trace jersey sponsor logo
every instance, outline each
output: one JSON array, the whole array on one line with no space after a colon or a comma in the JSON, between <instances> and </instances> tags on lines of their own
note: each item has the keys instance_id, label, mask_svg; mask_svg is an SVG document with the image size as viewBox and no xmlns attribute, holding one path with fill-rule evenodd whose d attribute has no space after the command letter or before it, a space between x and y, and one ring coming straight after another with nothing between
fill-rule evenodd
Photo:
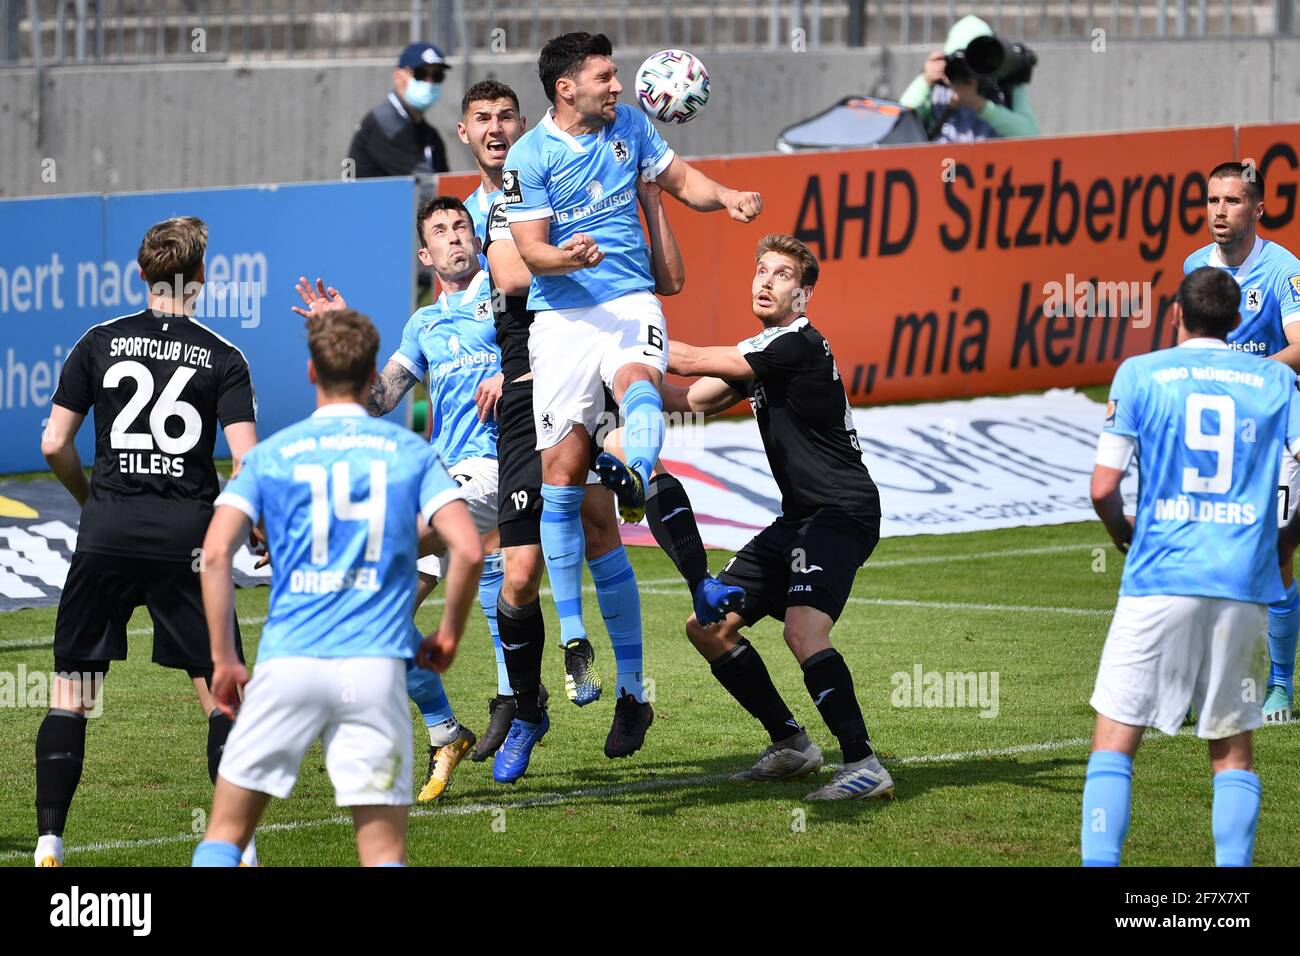
<instances>
[{"instance_id":1,"label":"jersey sponsor logo","mask_svg":"<svg viewBox=\"0 0 1300 956\"><path fill-rule=\"evenodd\" d=\"M145 336L133 336L112 338L109 347L109 357L114 358L122 357L133 358L143 357L161 361L182 362L189 365L212 368L212 358L210 349L192 344L188 345L176 340L162 340Z\"/></svg>"},{"instance_id":2,"label":"jersey sponsor logo","mask_svg":"<svg viewBox=\"0 0 1300 956\"><path fill-rule=\"evenodd\" d=\"M629 205L635 201L635 186L630 186L612 195L603 195L603 187L596 183L591 183L587 188L590 195L593 186L598 187L602 192L602 198L594 200L589 204L558 212L554 216L559 223L566 223L584 219L610 208Z\"/></svg>"},{"instance_id":3,"label":"jersey sponsor logo","mask_svg":"<svg viewBox=\"0 0 1300 956\"><path fill-rule=\"evenodd\" d=\"M502 190L505 203L510 204L523 202L522 192L518 177L518 170L506 169L502 173Z\"/></svg>"},{"instance_id":4,"label":"jersey sponsor logo","mask_svg":"<svg viewBox=\"0 0 1300 956\"><path fill-rule=\"evenodd\" d=\"M457 335L453 334L448 338L448 346L450 353L454 356L459 354L460 350L460 343Z\"/></svg>"},{"instance_id":5,"label":"jersey sponsor logo","mask_svg":"<svg viewBox=\"0 0 1300 956\"><path fill-rule=\"evenodd\" d=\"M631 153L626 142L622 139L615 139L611 145L611 151L615 160L620 163L624 163L630 159Z\"/></svg>"},{"instance_id":6,"label":"jersey sponsor logo","mask_svg":"<svg viewBox=\"0 0 1300 956\"><path fill-rule=\"evenodd\" d=\"M1262 305L1262 290L1257 288L1246 289L1245 302L1245 306L1248 311L1256 312L1259 311Z\"/></svg>"},{"instance_id":7,"label":"jersey sponsor logo","mask_svg":"<svg viewBox=\"0 0 1300 956\"><path fill-rule=\"evenodd\" d=\"M454 372L462 372L475 367L490 366L495 364L498 358L496 353L486 350L458 354L458 349L453 353L456 357L450 360L441 362L431 369L431 376L435 379L440 379Z\"/></svg>"},{"instance_id":8,"label":"jersey sponsor logo","mask_svg":"<svg viewBox=\"0 0 1300 956\"><path fill-rule=\"evenodd\" d=\"M605 194L603 185L598 181L591 181L586 187L586 191L593 202L597 202L603 198Z\"/></svg>"}]
</instances>

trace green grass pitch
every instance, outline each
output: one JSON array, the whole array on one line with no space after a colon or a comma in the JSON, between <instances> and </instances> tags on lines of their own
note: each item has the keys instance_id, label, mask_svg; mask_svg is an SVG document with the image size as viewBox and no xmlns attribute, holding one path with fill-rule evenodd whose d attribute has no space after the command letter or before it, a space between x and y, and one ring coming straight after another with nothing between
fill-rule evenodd
<instances>
[{"instance_id":1,"label":"green grass pitch","mask_svg":"<svg viewBox=\"0 0 1300 956\"><path fill-rule=\"evenodd\" d=\"M732 784L725 776L748 765L768 742L760 727L726 695L682 633L689 597L667 558L657 551L632 548L646 623L646 676L654 681L655 721L643 750L628 760L610 761L601 752L613 710L609 697L580 710L563 698L563 666L552 605L544 598L551 641L543 677L552 691L552 728L524 780L512 787L493 783L489 764L463 763L442 800L413 810L408 851L413 865L935 864L1077 865L1081 789L1092 716L1087 703L1123 564L1097 523L886 540L858 576L851 602L832 636L850 665L872 737L898 784L894 801L804 804L811 782ZM185 865L211 798L204 755L205 726L185 676L150 665L146 613L134 619L131 656L109 673L103 716L89 722L87 763L66 831L67 865ZM1205 744L1186 733L1177 737L1149 736L1137 760L1126 865L1211 865L1210 776ZM318 747L309 752L292 798L273 802L257 838L265 865L354 865L350 825L334 803ZM1260 730L1255 757L1264 788L1256 864L1290 865L1300 856L1300 725ZM0 864L30 867L34 837L34 739L43 708L0 707ZM495 680L486 626L476 610L447 684L461 720L481 732ZM918 664L923 671L998 674L996 715L981 716L981 707L917 707L897 688ZM55 611L47 609L0 615L0 672L49 670ZM833 761L840 756L812 705L777 625L769 619L751 633L787 702ZM254 652L269 590L238 592L247 649ZM610 684L613 658L589 590L586 612L601 673ZM424 728L413 712L418 789L426 765ZM429 630L438 608L425 605L418 622Z\"/></svg>"}]
</instances>

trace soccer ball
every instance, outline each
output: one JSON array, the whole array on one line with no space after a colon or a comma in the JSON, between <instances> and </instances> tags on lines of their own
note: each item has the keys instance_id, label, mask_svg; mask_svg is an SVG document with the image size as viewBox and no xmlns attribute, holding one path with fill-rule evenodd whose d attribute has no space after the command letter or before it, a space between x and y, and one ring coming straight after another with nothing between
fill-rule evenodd
<instances>
[{"instance_id":1,"label":"soccer ball","mask_svg":"<svg viewBox=\"0 0 1300 956\"><path fill-rule=\"evenodd\" d=\"M708 73L701 61L691 53L682 50L668 49L652 54L641 65L636 76L636 92L639 103L645 112L661 122L683 124L697 116L708 100L710 88Z\"/></svg>"}]
</instances>

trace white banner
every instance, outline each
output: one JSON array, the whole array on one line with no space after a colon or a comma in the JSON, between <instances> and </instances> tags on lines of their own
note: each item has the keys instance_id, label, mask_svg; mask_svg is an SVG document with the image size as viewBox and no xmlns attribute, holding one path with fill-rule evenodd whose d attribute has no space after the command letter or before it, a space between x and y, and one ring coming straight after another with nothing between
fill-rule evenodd
<instances>
[{"instance_id":1,"label":"white banner","mask_svg":"<svg viewBox=\"0 0 1300 956\"><path fill-rule=\"evenodd\" d=\"M854 409L853 416L867 466L881 493L883 537L961 532L1095 520L1088 488L1105 407L1070 389L1041 394L902 406ZM772 479L755 420L747 418L712 422L700 428L671 429L661 460L687 487L706 545L736 551L780 513L780 491ZM624 530L627 543L654 543L645 525ZM1129 507L1136 503L1136 479L1132 470L1122 486Z\"/></svg>"},{"instance_id":2,"label":"white banner","mask_svg":"<svg viewBox=\"0 0 1300 956\"><path fill-rule=\"evenodd\" d=\"M1037 395L861 409L853 412L866 463L881 493L883 536L948 533L1094 520L1087 487L1105 407L1071 390ZM711 422L696 428L671 428L661 461L687 487L704 541L708 547L737 550L780 513L780 492L772 478L755 421L748 417ZM0 610L57 603L75 541L78 511L71 497L53 480L0 484ZM236 582L245 587L269 581L269 569L253 570L254 556L242 548L236 559ZM627 544L656 546L647 526L623 526ZM1126 502L1136 504L1136 479L1131 472L1124 485Z\"/></svg>"}]
</instances>

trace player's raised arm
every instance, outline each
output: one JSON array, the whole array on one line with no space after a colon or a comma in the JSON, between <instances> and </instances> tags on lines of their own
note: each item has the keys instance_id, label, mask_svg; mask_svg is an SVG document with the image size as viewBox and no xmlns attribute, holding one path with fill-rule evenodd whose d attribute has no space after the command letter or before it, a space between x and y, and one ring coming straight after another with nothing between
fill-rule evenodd
<instances>
[{"instance_id":1,"label":"player's raised arm","mask_svg":"<svg viewBox=\"0 0 1300 956\"><path fill-rule=\"evenodd\" d=\"M697 347L673 340L669 344L668 372L691 377L708 376L723 379L750 379L755 377L754 369L736 346Z\"/></svg>"},{"instance_id":2,"label":"player's raised arm","mask_svg":"<svg viewBox=\"0 0 1300 956\"><path fill-rule=\"evenodd\" d=\"M371 385L367 400L367 410L369 414L376 417L385 415L392 411L405 394L421 379L395 359L390 359L380 374Z\"/></svg>"},{"instance_id":3,"label":"player's raised arm","mask_svg":"<svg viewBox=\"0 0 1300 956\"><path fill-rule=\"evenodd\" d=\"M762 196L757 192L735 190L714 181L679 157L675 157L666 169L656 177L656 181L665 191L694 210L703 212L725 209L734 220L747 223L753 221L763 210Z\"/></svg>"},{"instance_id":4,"label":"player's raised arm","mask_svg":"<svg viewBox=\"0 0 1300 956\"><path fill-rule=\"evenodd\" d=\"M74 443L76 435L85 416L57 404L50 404L50 415L41 439L41 452L51 470L80 506L84 505L89 493L89 481Z\"/></svg>"},{"instance_id":5,"label":"player's raised arm","mask_svg":"<svg viewBox=\"0 0 1300 956\"><path fill-rule=\"evenodd\" d=\"M655 293L662 296L676 295L682 290L685 280L685 268L682 256L662 201L662 188L656 183L638 179L637 184L638 199L645 215L649 233L652 271L655 281Z\"/></svg>"}]
</instances>

